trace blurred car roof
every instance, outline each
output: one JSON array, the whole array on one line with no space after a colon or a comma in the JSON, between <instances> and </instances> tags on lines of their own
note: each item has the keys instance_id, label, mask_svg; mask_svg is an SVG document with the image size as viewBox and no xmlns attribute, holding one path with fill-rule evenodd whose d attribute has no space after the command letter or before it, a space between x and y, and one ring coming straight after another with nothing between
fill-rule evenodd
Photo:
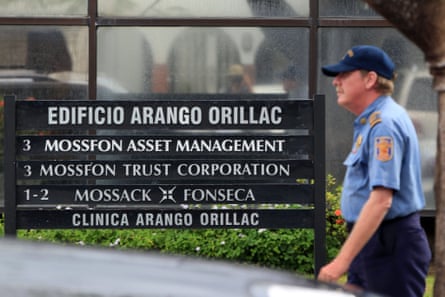
<instances>
[{"instance_id":1,"label":"blurred car roof","mask_svg":"<svg viewBox=\"0 0 445 297\"><path fill-rule=\"evenodd\" d=\"M0 95L14 95L19 99L27 99L31 98L38 99L88 99L88 88L87 75L83 73L65 72L41 73L28 69L0 69ZM97 78L97 91L99 96L114 98L119 98L119 95L128 93L128 91L117 82L100 74Z\"/></svg>"},{"instance_id":2,"label":"blurred car roof","mask_svg":"<svg viewBox=\"0 0 445 297\"><path fill-rule=\"evenodd\" d=\"M168 297L202 297L206 296L218 297L223 296L237 297L314 296L365 296L369 297L378 295L367 293L355 294L346 292L339 286L321 283L314 280L299 277L289 272L275 270L249 265L236 264L217 260L205 260L199 258L129 250L119 250L104 248L63 245L13 239L0 239L0 291L4 296L15 297L72 297L76 296L89 297L122 296L129 297Z\"/></svg>"}]
</instances>

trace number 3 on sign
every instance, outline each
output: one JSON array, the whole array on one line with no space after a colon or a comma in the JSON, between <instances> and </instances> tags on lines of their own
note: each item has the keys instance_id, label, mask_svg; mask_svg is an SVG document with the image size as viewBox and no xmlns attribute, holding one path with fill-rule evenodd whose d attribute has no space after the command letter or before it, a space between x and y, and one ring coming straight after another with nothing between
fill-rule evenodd
<instances>
[{"instance_id":1,"label":"number 3 on sign","mask_svg":"<svg viewBox=\"0 0 445 297\"><path fill-rule=\"evenodd\" d=\"M28 139L24 139L23 141L23 145L22 150L26 152L27 152L31 150L31 141Z\"/></svg>"},{"instance_id":2,"label":"number 3 on sign","mask_svg":"<svg viewBox=\"0 0 445 297\"><path fill-rule=\"evenodd\" d=\"M30 177L32 174L31 165L24 165L24 172L25 170L24 175L26 177Z\"/></svg>"}]
</instances>

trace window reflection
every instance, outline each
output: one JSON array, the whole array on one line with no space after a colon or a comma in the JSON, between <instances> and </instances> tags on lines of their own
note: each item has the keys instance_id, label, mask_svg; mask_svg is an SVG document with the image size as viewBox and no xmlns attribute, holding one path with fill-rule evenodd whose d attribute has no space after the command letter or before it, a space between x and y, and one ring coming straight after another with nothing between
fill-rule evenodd
<instances>
[{"instance_id":1,"label":"window reflection","mask_svg":"<svg viewBox=\"0 0 445 297\"><path fill-rule=\"evenodd\" d=\"M37 1L23 0L0 0L0 16L62 16L87 16L87 8L88 0L41 0Z\"/></svg>"},{"instance_id":2,"label":"window reflection","mask_svg":"<svg viewBox=\"0 0 445 297\"><path fill-rule=\"evenodd\" d=\"M309 0L206 0L169 0L157 1L135 0L124 1L118 0L99 0L98 3L99 14L105 16L124 16L171 17L271 17L305 17L309 16Z\"/></svg>"},{"instance_id":3,"label":"window reflection","mask_svg":"<svg viewBox=\"0 0 445 297\"><path fill-rule=\"evenodd\" d=\"M0 40L2 40L2 47L0 47L0 96L7 94L14 94L19 99L33 98L44 99L67 99L74 98L81 99L88 98L87 89L87 67L85 57L87 53L87 28L69 27L9 26L0 27Z\"/></svg>"},{"instance_id":4,"label":"window reflection","mask_svg":"<svg viewBox=\"0 0 445 297\"><path fill-rule=\"evenodd\" d=\"M291 78L298 81L298 92L292 93L294 96L307 97L308 49L308 33L307 29L285 28L264 28L240 27L200 28L196 27L166 28L100 28L99 33L99 51L98 76L114 82L131 93L139 94L158 93L204 93L213 94L227 92L231 82L238 81L240 92L271 94L275 93L286 94L283 84L284 74L291 66L294 70ZM99 93L98 98L104 98L104 94Z\"/></svg>"},{"instance_id":5,"label":"window reflection","mask_svg":"<svg viewBox=\"0 0 445 297\"><path fill-rule=\"evenodd\" d=\"M366 17L380 17L365 1L359 0L334 0L336 1L328 0L320 0L319 8L320 12L320 16L329 17L355 16Z\"/></svg>"}]
</instances>

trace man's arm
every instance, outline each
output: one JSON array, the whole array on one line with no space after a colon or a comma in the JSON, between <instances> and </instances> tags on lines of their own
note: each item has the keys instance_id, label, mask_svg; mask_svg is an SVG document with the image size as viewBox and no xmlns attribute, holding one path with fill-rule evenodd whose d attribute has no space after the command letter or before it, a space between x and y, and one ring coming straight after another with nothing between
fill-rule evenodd
<instances>
[{"instance_id":1,"label":"man's arm","mask_svg":"<svg viewBox=\"0 0 445 297\"><path fill-rule=\"evenodd\" d=\"M322 268L318 276L319 280L331 282L336 282L348 270L351 263L376 231L382 222L392 203L393 190L381 187L377 187L372 191L368 200L361 211L357 221L348 237L334 260Z\"/></svg>"}]
</instances>

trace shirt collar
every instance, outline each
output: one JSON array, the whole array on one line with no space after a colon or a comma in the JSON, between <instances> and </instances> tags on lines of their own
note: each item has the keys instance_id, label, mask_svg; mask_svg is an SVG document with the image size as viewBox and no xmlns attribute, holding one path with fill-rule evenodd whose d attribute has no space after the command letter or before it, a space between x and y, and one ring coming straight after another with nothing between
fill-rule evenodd
<instances>
[{"instance_id":1,"label":"shirt collar","mask_svg":"<svg viewBox=\"0 0 445 297\"><path fill-rule=\"evenodd\" d=\"M363 125L367 123L370 115L376 111L381 109L381 107L387 99L391 98L390 97L386 95L382 95L375 100L357 117L354 122L354 125L359 125L359 126Z\"/></svg>"}]
</instances>

